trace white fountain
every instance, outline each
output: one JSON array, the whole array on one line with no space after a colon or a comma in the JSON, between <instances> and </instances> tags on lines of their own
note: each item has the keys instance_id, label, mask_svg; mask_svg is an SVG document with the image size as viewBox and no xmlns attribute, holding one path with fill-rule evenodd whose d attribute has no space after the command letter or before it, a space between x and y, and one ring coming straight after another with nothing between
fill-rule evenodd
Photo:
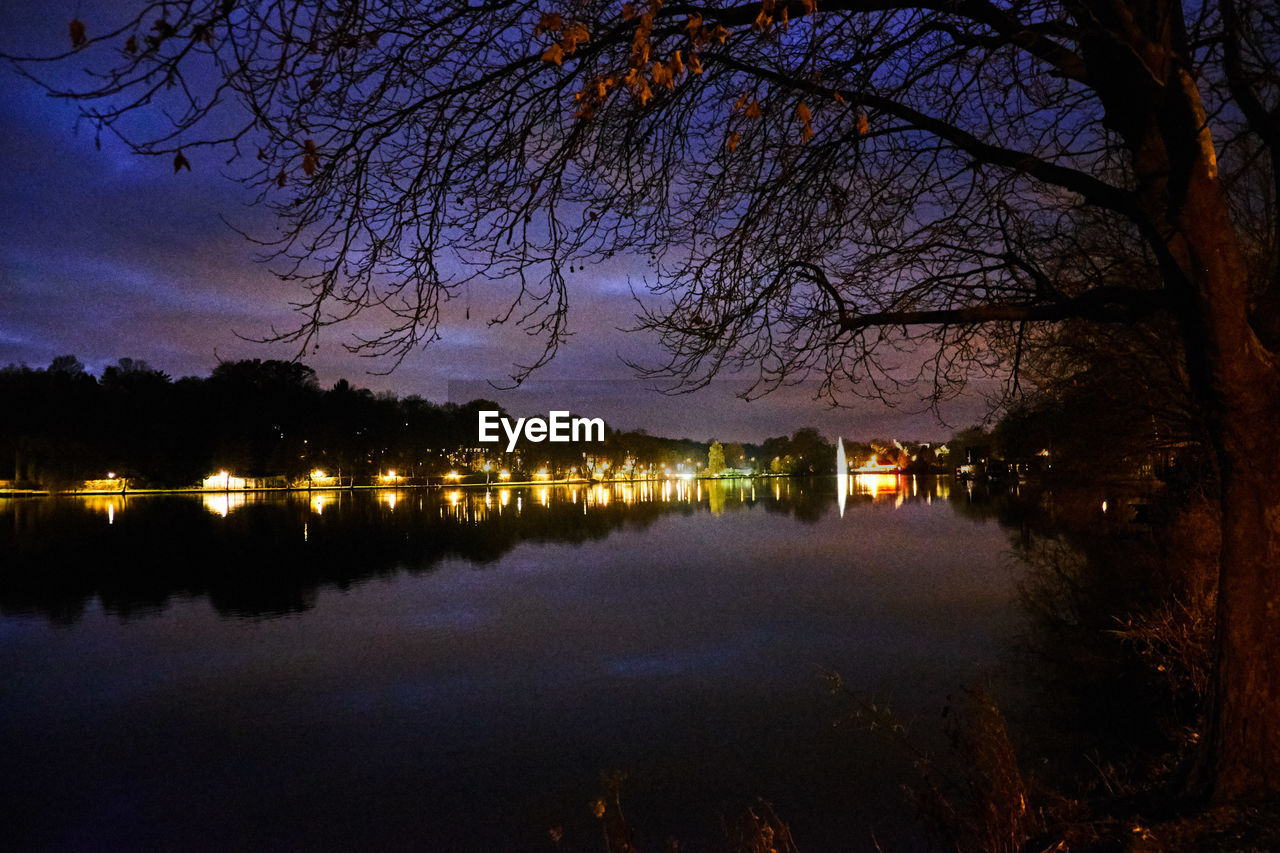
<instances>
[{"instance_id":1,"label":"white fountain","mask_svg":"<svg viewBox=\"0 0 1280 853\"><path fill-rule=\"evenodd\" d=\"M842 437L838 437L836 455L837 501L841 518L845 509L847 492L849 488L849 480L848 467Z\"/></svg>"}]
</instances>

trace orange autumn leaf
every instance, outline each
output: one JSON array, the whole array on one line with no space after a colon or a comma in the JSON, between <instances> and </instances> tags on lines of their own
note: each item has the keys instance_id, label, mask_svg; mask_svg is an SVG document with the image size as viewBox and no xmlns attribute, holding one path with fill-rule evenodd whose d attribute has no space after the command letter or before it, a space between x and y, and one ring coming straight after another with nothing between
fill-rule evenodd
<instances>
[{"instance_id":1,"label":"orange autumn leaf","mask_svg":"<svg viewBox=\"0 0 1280 853\"><path fill-rule=\"evenodd\" d=\"M652 71L652 77L654 85L663 86L669 89L674 88L674 76L672 70L661 62L654 63Z\"/></svg>"},{"instance_id":2,"label":"orange autumn leaf","mask_svg":"<svg viewBox=\"0 0 1280 853\"><path fill-rule=\"evenodd\" d=\"M809 109L806 104L802 102L798 106L796 110L796 117L801 121L805 123L810 122L812 117Z\"/></svg>"},{"instance_id":3,"label":"orange autumn leaf","mask_svg":"<svg viewBox=\"0 0 1280 853\"><path fill-rule=\"evenodd\" d=\"M541 56L542 61L551 62L558 66L562 65L564 56L564 51L559 43L552 45L545 50Z\"/></svg>"},{"instance_id":4,"label":"orange autumn leaf","mask_svg":"<svg viewBox=\"0 0 1280 853\"><path fill-rule=\"evenodd\" d=\"M557 13L548 13L541 16L533 32L535 36L540 35L545 32L559 32L563 27L562 17Z\"/></svg>"},{"instance_id":5,"label":"orange autumn leaf","mask_svg":"<svg viewBox=\"0 0 1280 853\"><path fill-rule=\"evenodd\" d=\"M726 147L729 152L732 153L736 150L741 138L739 133L735 131L730 134L726 140Z\"/></svg>"},{"instance_id":6,"label":"orange autumn leaf","mask_svg":"<svg viewBox=\"0 0 1280 853\"><path fill-rule=\"evenodd\" d=\"M589 32L586 26L581 23L575 22L566 29L563 36L560 44L566 54L572 54L576 49L578 45L589 40Z\"/></svg>"},{"instance_id":7,"label":"orange autumn leaf","mask_svg":"<svg viewBox=\"0 0 1280 853\"><path fill-rule=\"evenodd\" d=\"M869 122L865 113L861 113L858 115L856 128L859 135L866 135L869 130Z\"/></svg>"},{"instance_id":8,"label":"orange autumn leaf","mask_svg":"<svg viewBox=\"0 0 1280 853\"><path fill-rule=\"evenodd\" d=\"M745 115L749 118L759 118L763 115L757 100L752 99L746 108Z\"/></svg>"}]
</instances>

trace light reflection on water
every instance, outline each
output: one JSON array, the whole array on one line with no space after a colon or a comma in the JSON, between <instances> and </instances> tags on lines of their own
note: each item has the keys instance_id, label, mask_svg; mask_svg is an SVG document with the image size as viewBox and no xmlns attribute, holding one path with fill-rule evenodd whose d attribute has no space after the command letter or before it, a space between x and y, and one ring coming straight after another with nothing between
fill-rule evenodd
<instances>
[{"instance_id":1,"label":"light reflection on water","mask_svg":"<svg viewBox=\"0 0 1280 853\"><path fill-rule=\"evenodd\" d=\"M657 837L713 834L723 803L763 795L777 803L808 851L869 849L869 825L883 843L910 850L918 839L895 787L904 771L882 748L830 723L841 714L814 677L819 668L834 668L867 694L895 701L907 714L933 714L948 691L985 673L1015 630L1012 581L1003 565L1004 533L947 480L851 477L842 518L833 480L660 481L560 486L144 496L0 502L0 667L9 675L0 708L1 749L18 773L5 773L0 794L20 817L9 829L19 849L82 850L106 826L116 847L172 849L202 838L206 848L544 850L548 826L596 830L585 810L603 769L626 769L633 815ZM597 849L594 836L578 836L580 849Z\"/></svg>"},{"instance_id":2,"label":"light reflection on water","mask_svg":"<svg viewBox=\"0 0 1280 853\"><path fill-rule=\"evenodd\" d=\"M733 507L756 503L758 487L771 489L774 501L790 500L794 481L790 478L770 478L771 482L743 478L718 480L673 479L606 482L557 486L556 499L582 506L584 512L619 502L625 505L655 502L696 504L705 501L714 515ZM838 504L842 513L846 498L861 495L902 505L906 500L948 500L951 488L950 478L880 473L858 473L836 479ZM442 492L448 509L442 505L441 513L474 523L482 522L493 512L500 514L511 502L513 491L531 495L536 504L547 508L553 500L553 486L535 487L487 487L455 488ZM281 499L281 492L201 492L200 498L207 511L224 518L251 503ZM306 491L312 513L319 515L330 505L356 492L337 489L318 489ZM378 501L392 511L409 494L438 496L439 491L400 489L373 489ZM131 498L88 496L80 499L89 507L112 516ZM524 512L523 499L517 501L516 512Z\"/></svg>"}]
</instances>

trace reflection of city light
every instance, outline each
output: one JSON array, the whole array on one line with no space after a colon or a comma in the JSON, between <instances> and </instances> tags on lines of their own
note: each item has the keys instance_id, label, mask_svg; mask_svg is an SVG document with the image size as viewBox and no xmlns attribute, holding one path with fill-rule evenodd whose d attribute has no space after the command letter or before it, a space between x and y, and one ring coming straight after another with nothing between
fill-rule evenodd
<instances>
[{"instance_id":1,"label":"reflection of city light","mask_svg":"<svg viewBox=\"0 0 1280 853\"><path fill-rule=\"evenodd\" d=\"M328 497L323 494L313 494L310 504L311 510L318 515L323 513L324 508L328 501Z\"/></svg>"},{"instance_id":2,"label":"reflection of city light","mask_svg":"<svg viewBox=\"0 0 1280 853\"><path fill-rule=\"evenodd\" d=\"M505 507L510 503L511 491L510 489L503 489L499 491L499 500L500 506Z\"/></svg>"},{"instance_id":3,"label":"reflection of city light","mask_svg":"<svg viewBox=\"0 0 1280 853\"><path fill-rule=\"evenodd\" d=\"M202 495L202 502L206 509L215 514L225 518L231 510L241 507L246 504L246 495L242 492L231 494L224 492L215 492Z\"/></svg>"},{"instance_id":4,"label":"reflection of city light","mask_svg":"<svg viewBox=\"0 0 1280 853\"><path fill-rule=\"evenodd\" d=\"M511 476L510 470L505 469L501 469L498 474L499 478L502 480L509 480Z\"/></svg>"},{"instance_id":5,"label":"reflection of city light","mask_svg":"<svg viewBox=\"0 0 1280 853\"><path fill-rule=\"evenodd\" d=\"M397 493L393 492L387 492L382 494L382 499L386 502L391 510L395 509L398 497Z\"/></svg>"},{"instance_id":6,"label":"reflection of city light","mask_svg":"<svg viewBox=\"0 0 1280 853\"><path fill-rule=\"evenodd\" d=\"M446 496L450 503L451 507L456 508L461 500L462 494L459 490L451 490Z\"/></svg>"},{"instance_id":7,"label":"reflection of city light","mask_svg":"<svg viewBox=\"0 0 1280 853\"><path fill-rule=\"evenodd\" d=\"M457 481L461 479L461 474L455 470L451 470L446 476L449 480Z\"/></svg>"}]
</instances>

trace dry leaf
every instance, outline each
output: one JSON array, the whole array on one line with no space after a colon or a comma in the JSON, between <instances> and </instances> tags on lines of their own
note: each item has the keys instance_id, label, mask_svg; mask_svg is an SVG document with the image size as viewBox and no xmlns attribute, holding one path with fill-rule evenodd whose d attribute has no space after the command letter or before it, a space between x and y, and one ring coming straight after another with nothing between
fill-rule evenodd
<instances>
[{"instance_id":1,"label":"dry leaf","mask_svg":"<svg viewBox=\"0 0 1280 853\"><path fill-rule=\"evenodd\" d=\"M585 25L578 23L573 23L565 32L561 41L561 46L566 54L572 54L578 45L589 40L589 32Z\"/></svg>"},{"instance_id":2,"label":"dry leaf","mask_svg":"<svg viewBox=\"0 0 1280 853\"><path fill-rule=\"evenodd\" d=\"M563 27L562 17L557 13L549 13L543 15L535 27L534 32L535 36L540 35L544 32L559 32Z\"/></svg>"},{"instance_id":3,"label":"dry leaf","mask_svg":"<svg viewBox=\"0 0 1280 853\"><path fill-rule=\"evenodd\" d=\"M746 107L745 114L749 118L759 118L763 115L758 102L753 98Z\"/></svg>"},{"instance_id":4,"label":"dry leaf","mask_svg":"<svg viewBox=\"0 0 1280 853\"><path fill-rule=\"evenodd\" d=\"M798 106L796 110L796 115L799 120L806 123L810 121L812 117L809 109L806 104L802 102Z\"/></svg>"},{"instance_id":5,"label":"dry leaf","mask_svg":"<svg viewBox=\"0 0 1280 853\"><path fill-rule=\"evenodd\" d=\"M857 120L857 132L861 135L867 134L869 129L869 122L865 113L859 113Z\"/></svg>"},{"instance_id":6,"label":"dry leaf","mask_svg":"<svg viewBox=\"0 0 1280 853\"><path fill-rule=\"evenodd\" d=\"M674 76L670 68L660 62L654 64L652 71L652 78L655 85L664 86L669 89L674 88Z\"/></svg>"},{"instance_id":7,"label":"dry leaf","mask_svg":"<svg viewBox=\"0 0 1280 853\"><path fill-rule=\"evenodd\" d=\"M180 149L178 150L175 155L173 162L174 170L175 174L184 168L191 172L191 165Z\"/></svg>"},{"instance_id":8,"label":"dry leaf","mask_svg":"<svg viewBox=\"0 0 1280 853\"><path fill-rule=\"evenodd\" d=\"M75 49L84 46L88 42L85 25L82 21L77 18L71 21L69 25L69 33L72 44Z\"/></svg>"},{"instance_id":9,"label":"dry leaf","mask_svg":"<svg viewBox=\"0 0 1280 853\"><path fill-rule=\"evenodd\" d=\"M287 177L286 173L282 168L276 176L276 185L279 189L285 187L287 183Z\"/></svg>"},{"instance_id":10,"label":"dry leaf","mask_svg":"<svg viewBox=\"0 0 1280 853\"><path fill-rule=\"evenodd\" d=\"M127 40L125 44L124 50L131 54L136 54L138 49L137 41L135 35L131 35Z\"/></svg>"},{"instance_id":11,"label":"dry leaf","mask_svg":"<svg viewBox=\"0 0 1280 853\"><path fill-rule=\"evenodd\" d=\"M726 148L731 153L735 151L740 141L740 134L735 131L729 135L726 141Z\"/></svg>"},{"instance_id":12,"label":"dry leaf","mask_svg":"<svg viewBox=\"0 0 1280 853\"><path fill-rule=\"evenodd\" d=\"M551 62L558 66L562 65L564 55L564 51L560 44L553 44L545 50L541 56L542 61Z\"/></svg>"}]
</instances>

